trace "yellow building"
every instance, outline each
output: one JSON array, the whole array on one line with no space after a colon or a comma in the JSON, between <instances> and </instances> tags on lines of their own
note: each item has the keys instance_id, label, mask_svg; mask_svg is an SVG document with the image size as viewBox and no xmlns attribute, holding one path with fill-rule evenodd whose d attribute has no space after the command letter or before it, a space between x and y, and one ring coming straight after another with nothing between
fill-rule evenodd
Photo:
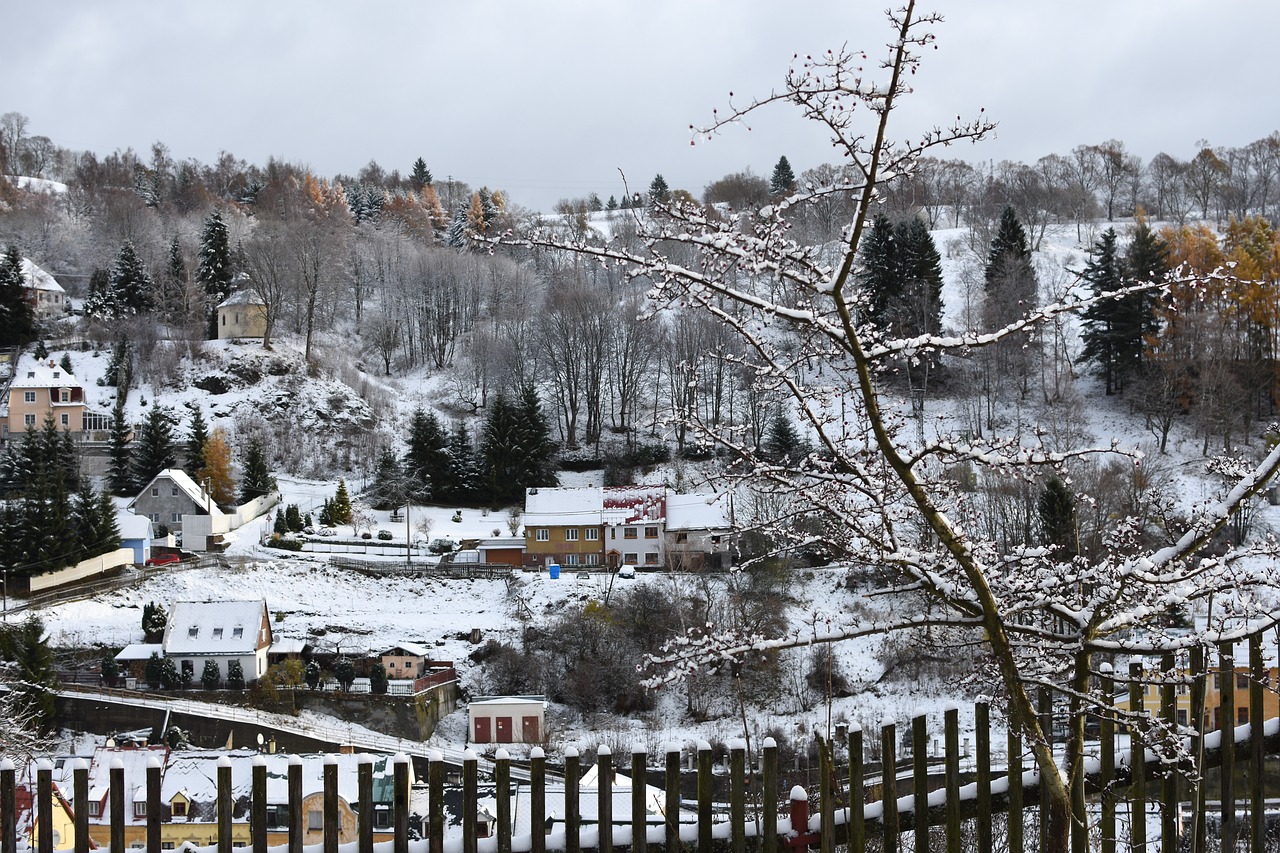
<instances>
[{"instance_id":1,"label":"yellow building","mask_svg":"<svg viewBox=\"0 0 1280 853\"><path fill-rule=\"evenodd\" d=\"M1222 702L1221 673L1216 669L1205 679L1205 699L1202 730L1211 731L1219 729ZM1232 715L1236 725L1243 725L1249 722L1251 674L1248 666L1240 666L1235 668L1235 683ZM1274 666L1264 669L1263 719L1280 716L1280 695L1276 690L1278 669ZM1176 721L1179 726L1191 725L1191 691L1189 683L1179 683L1176 688L1175 707ZM1161 684L1146 684L1143 693L1143 706L1148 712L1159 713ZM1117 694L1115 704L1118 709L1130 710L1129 693ZM1186 678L1188 674L1187 670L1180 669L1177 677Z\"/></svg>"},{"instance_id":2,"label":"yellow building","mask_svg":"<svg viewBox=\"0 0 1280 853\"><path fill-rule=\"evenodd\" d=\"M266 332L266 307L261 298L247 290L240 290L231 295L217 306L217 336L218 340L237 338L263 337Z\"/></svg>"}]
</instances>

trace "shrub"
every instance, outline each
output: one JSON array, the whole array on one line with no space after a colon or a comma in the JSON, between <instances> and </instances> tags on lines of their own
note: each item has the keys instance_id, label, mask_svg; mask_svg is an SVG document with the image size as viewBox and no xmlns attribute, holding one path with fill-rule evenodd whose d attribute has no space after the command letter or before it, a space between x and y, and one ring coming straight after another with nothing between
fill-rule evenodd
<instances>
[{"instance_id":1,"label":"shrub","mask_svg":"<svg viewBox=\"0 0 1280 853\"><path fill-rule=\"evenodd\" d=\"M380 662L370 669L370 684L371 692L376 695L383 695L387 693L388 687L388 678L385 669Z\"/></svg>"},{"instance_id":2,"label":"shrub","mask_svg":"<svg viewBox=\"0 0 1280 853\"><path fill-rule=\"evenodd\" d=\"M268 547L297 552L303 551L303 543L299 540L281 538L278 534L274 534L266 543L267 548Z\"/></svg>"},{"instance_id":3,"label":"shrub","mask_svg":"<svg viewBox=\"0 0 1280 853\"><path fill-rule=\"evenodd\" d=\"M120 674L120 667L113 654L107 653L103 657L100 663L100 673L104 683L109 687L116 687Z\"/></svg>"},{"instance_id":4,"label":"shrub","mask_svg":"<svg viewBox=\"0 0 1280 853\"><path fill-rule=\"evenodd\" d=\"M245 680L242 665L238 660L232 659L228 665L228 669L226 683L227 688L231 690L243 690L245 686Z\"/></svg>"},{"instance_id":5,"label":"shrub","mask_svg":"<svg viewBox=\"0 0 1280 853\"><path fill-rule=\"evenodd\" d=\"M220 683L220 672L217 663L210 659L205 661L201 677L201 682L203 689L211 691L217 689Z\"/></svg>"}]
</instances>

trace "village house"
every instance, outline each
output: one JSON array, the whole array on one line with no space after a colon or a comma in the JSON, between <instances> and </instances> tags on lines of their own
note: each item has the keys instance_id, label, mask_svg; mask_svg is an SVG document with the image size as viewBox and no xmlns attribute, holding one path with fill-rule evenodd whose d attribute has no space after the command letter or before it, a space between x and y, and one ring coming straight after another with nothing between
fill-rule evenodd
<instances>
[{"instance_id":1,"label":"village house","mask_svg":"<svg viewBox=\"0 0 1280 853\"><path fill-rule=\"evenodd\" d=\"M1235 725L1244 725L1250 722L1250 689L1252 675L1248 664L1248 650L1244 643L1237 647L1231 715ZM1223 708L1222 675L1214 661L1205 682L1204 710L1201 724L1204 730L1209 731L1220 729ZM1263 719L1280 716L1280 696L1274 688L1280 675L1274 647L1268 647L1265 652L1263 671ZM1175 715L1178 726L1192 725L1191 687L1186 678L1190 670L1185 663L1176 670L1176 677L1182 679L1175 689ZM1161 690L1158 660L1136 658L1134 662L1142 662L1151 682L1144 685L1142 695L1142 706L1148 710L1160 708ZM1115 695L1114 704L1118 709L1131 710L1129 691L1125 690ZM1127 676L1126 665L1118 671Z\"/></svg>"},{"instance_id":2,"label":"village house","mask_svg":"<svg viewBox=\"0 0 1280 853\"><path fill-rule=\"evenodd\" d=\"M163 524L173 533L183 532L183 515L224 515L209 493L183 470L172 468L163 470L152 479L126 507L132 512L149 519L155 525Z\"/></svg>"},{"instance_id":3,"label":"village house","mask_svg":"<svg viewBox=\"0 0 1280 853\"><path fill-rule=\"evenodd\" d=\"M664 530L666 522L666 488L632 486L628 487L606 487L602 493L602 519L605 531L606 563L612 569L624 564L656 569L665 566L664 553Z\"/></svg>"},{"instance_id":4,"label":"village house","mask_svg":"<svg viewBox=\"0 0 1280 853\"><path fill-rule=\"evenodd\" d=\"M272 644L272 634L266 601L201 602L176 602L170 611L162 643L163 657L173 659L180 672L190 673L193 680L201 679L206 661L212 661L218 668L219 678L225 681L231 660L239 660L246 683L261 678L268 668L268 651Z\"/></svg>"},{"instance_id":5,"label":"village house","mask_svg":"<svg viewBox=\"0 0 1280 853\"><path fill-rule=\"evenodd\" d=\"M424 647L414 643L402 642L397 645L381 652L380 661L390 679L416 679L426 673L430 658L430 652Z\"/></svg>"},{"instance_id":6,"label":"village house","mask_svg":"<svg viewBox=\"0 0 1280 853\"><path fill-rule=\"evenodd\" d=\"M470 742L474 744L496 743L501 744L513 743L536 744L542 742L545 731L546 696L504 696L500 697L477 697L468 703Z\"/></svg>"},{"instance_id":7,"label":"village house","mask_svg":"<svg viewBox=\"0 0 1280 853\"><path fill-rule=\"evenodd\" d=\"M70 304L65 290L51 274L27 258L21 260L21 270L24 281L24 298L32 306L36 319L61 316L70 311Z\"/></svg>"},{"instance_id":8,"label":"village house","mask_svg":"<svg viewBox=\"0 0 1280 853\"><path fill-rule=\"evenodd\" d=\"M84 388L72 374L52 360L42 361L24 355L17 363L9 390L7 413L3 425L6 440L28 432L41 429L47 417L52 416L55 424L59 430L81 431L87 428L85 418L87 411Z\"/></svg>"},{"instance_id":9,"label":"village house","mask_svg":"<svg viewBox=\"0 0 1280 853\"><path fill-rule=\"evenodd\" d=\"M732 566L731 495L686 494L667 494L666 503L667 522L665 534L666 562L675 571L726 570Z\"/></svg>"},{"instance_id":10,"label":"village house","mask_svg":"<svg viewBox=\"0 0 1280 853\"><path fill-rule=\"evenodd\" d=\"M553 563L573 567L598 567L604 565L604 551L601 531L602 525L603 493L599 487L580 488L531 488L527 490L523 519L525 530L524 567L540 570Z\"/></svg>"}]
</instances>

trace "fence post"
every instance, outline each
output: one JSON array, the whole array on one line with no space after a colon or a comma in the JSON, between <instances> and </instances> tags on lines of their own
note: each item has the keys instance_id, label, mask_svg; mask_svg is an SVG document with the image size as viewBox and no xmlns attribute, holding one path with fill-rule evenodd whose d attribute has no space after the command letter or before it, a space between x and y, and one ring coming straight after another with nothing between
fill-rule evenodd
<instances>
[{"instance_id":1,"label":"fence post","mask_svg":"<svg viewBox=\"0 0 1280 853\"><path fill-rule=\"evenodd\" d=\"M1145 744L1138 722L1144 714L1144 685L1142 681L1143 665L1139 662L1132 662L1129 668L1130 723L1129 727L1130 743L1130 769L1131 777L1129 813L1131 850L1146 850Z\"/></svg>"},{"instance_id":2,"label":"fence post","mask_svg":"<svg viewBox=\"0 0 1280 853\"><path fill-rule=\"evenodd\" d=\"M600 744L597 748L597 793L599 838L598 843L598 853L612 853L613 845L613 835L612 792L613 772L611 750L607 745ZM699 791L701 791L701 779L699 779ZM536 849L533 853L543 853Z\"/></svg>"},{"instance_id":3,"label":"fence post","mask_svg":"<svg viewBox=\"0 0 1280 853\"><path fill-rule=\"evenodd\" d=\"M359 853L373 853L373 757L363 753L357 760L357 779L358 817L357 836Z\"/></svg>"},{"instance_id":4,"label":"fence post","mask_svg":"<svg viewBox=\"0 0 1280 853\"><path fill-rule=\"evenodd\" d=\"M849 787L850 815L850 850L859 853L865 849L866 843L865 814L865 782L863 733L860 725L852 724L848 735L850 776ZM765 847L766 852L771 848Z\"/></svg>"},{"instance_id":5,"label":"fence post","mask_svg":"<svg viewBox=\"0 0 1280 853\"><path fill-rule=\"evenodd\" d=\"M580 755L576 747L566 747L564 751L565 805L566 853L579 853L581 824L580 811ZM678 779L677 781L677 806L678 804ZM670 798L668 794L668 807L670 804Z\"/></svg>"},{"instance_id":6,"label":"fence post","mask_svg":"<svg viewBox=\"0 0 1280 853\"><path fill-rule=\"evenodd\" d=\"M535 746L530 749L531 820L532 824L531 837L531 853L544 853L546 845L546 766L545 753L541 747Z\"/></svg>"},{"instance_id":7,"label":"fence post","mask_svg":"<svg viewBox=\"0 0 1280 853\"><path fill-rule=\"evenodd\" d=\"M13 761L7 757L0 760L0 853L16 853L16 769Z\"/></svg>"},{"instance_id":8,"label":"fence post","mask_svg":"<svg viewBox=\"0 0 1280 853\"><path fill-rule=\"evenodd\" d=\"M1024 847L1023 817L1024 799L1022 760L1022 742L1016 721L1010 717L1007 722L1007 762L1008 800L1009 808L1007 822L1008 842L1010 853L1023 853Z\"/></svg>"},{"instance_id":9,"label":"fence post","mask_svg":"<svg viewBox=\"0 0 1280 853\"><path fill-rule=\"evenodd\" d=\"M1250 670L1251 674L1249 691L1250 697L1249 717L1251 732L1251 847L1251 851L1262 851L1264 847L1265 813L1264 787L1266 779L1264 770L1265 766L1263 687L1265 675L1263 660L1262 635L1260 631L1249 637Z\"/></svg>"},{"instance_id":10,"label":"fence post","mask_svg":"<svg viewBox=\"0 0 1280 853\"><path fill-rule=\"evenodd\" d=\"M36 773L36 787L33 805L33 829L35 829L37 853L52 853L53 847L52 796L52 764L47 758L41 758L35 761Z\"/></svg>"},{"instance_id":11,"label":"fence post","mask_svg":"<svg viewBox=\"0 0 1280 853\"><path fill-rule=\"evenodd\" d=\"M961 847L960 825L959 768L960 755L959 750L958 707L954 703L948 705L944 712L944 729L946 760L946 815L947 835L946 848L949 853L960 853Z\"/></svg>"},{"instance_id":12,"label":"fence post","mask_svg":"<svg viewBox=\"0 0 1280 853\"><path fill-rule=\"evenodd\" d=\"M511 853L512 831L510 784L510 753L504 748L499 748L494 755L494 771L496 810L496 841L498 853Z\"/></svg>"},{"instance_id":13,"label":"fence post","mask_svg":"<svg viewBox=\"0 0 1280 853\"><path fill-rule=\"evenodd\" d=\"M462 847L463 853L477 853L478 780L478 755L469 748L464 751L463 762L463 803L462 816L463 842ZM535 825L533 829L533 837L535 845L541 828ZM540 853L535 846L534 853Z\"/></svg>"},{"instance_id":14,"label":"fence post","mask_svg":"<svg viewBox=\"0 0 1280 853\"><path fill-rule=\"evenodd\" d=\"M289 757L287 772L287 785L289 806L288 815L289 826L288 841L288 853L303 853L304 817L302 810L302 775L303 763L301 757L296 754Z\"/></svg>"},{"instance_id":15,"label":"fence post","mask_svg":"<svg viewBox=\"0 0 1280 853\"><path fill-rule=\"evenodd\" d=\"M444 820L443 801L444 796L445 766L442 751L432 749L428 755L428 776L429 792L428 841L429 853L443 853ZM398 834L395 853L406 853L408 844L406 835L404 843L405 852L401 850Z\"/></svg>"},{"instance_id":16,"label":"fence post","mask_svg":"<svg viewBox=\"0 0 1280 853\"><path fill-rule=\"evenodd\" d=\"M834 839L834 813L833 756L830 742L824 739L820 735L815 737L819 754L819 836L821 853L833 853ZM743 853L735 849L732 853Z\"/></svg>"},{"instance_id":17,"label":"fence post","mask_svg":"<svg viewBox=\"0 0 1280 853\"><path fill-rule=\"evenodd\" d=\"M645 747L637 743L632 746L632 755L631 768L632 780L631 807L632 853L647 853L647 827L646 788L647 757Z\"/></svg>"},{"instance_id":18,"label":"fence post","mask_svg":"<svg viewBox=\"0 0 1280 853\"><path fill-rule=\"evenodd\" d=\"M233 800L232 793L231 762L229 756L223 755L217 760L216 775L217 798L216 803L218 852L231 851L232 843L232 810Z\"/></svg>"},{"instance_id":19,"label":"fence post","mask_svg":"<svg viewBox=\"0 0 1280 853\"><path fill-rule=\"evenodd\" d=\"M160 811L161 795L162 771L161 763L157 757L152 756L147 759L146 780L146 841L147 853L161 853L161 815Z\"/></svg>"},{"instance_id":20,"label":"fence post","mask_svg":"<svg viewBox=\"0 0 1280 853\"><path fill-rule=\"evenodd\" d=\"M883 841L882 848L885 853L897 853L899 846L899 820L897 802L896 763L896 726L892 719L885 719L882 724L881 739L881 781L883 814L882 821Z\"/></svg>"},{"instance_id":21,"label":"fence post","mask_svg":"<svg viewBox=\"0 0 1280 853\"><path fill-rule=\"evenodd\" d=\"M1193 824L1191 853L1206 853L1206 826L1205 815L1207 794L1204 782L1204 737L1206 726L1205 716L1206 670L1204 650L1200 645L1190 651L1190 664L1192 676L1190 704L1194 730L1194 742L1195 780L1192 813ZM1114 853L1114 849L1110 851L1105 850L1101 853Z\"/></svg>"},{"instance_id":22,"label":"fence post","mask_svg":"<svg viewBox=\"0 0 1280 853\"><path fill-rule=\"evenodd\" d=\"M267 832L266 821L267 791L266 759L260 754L253 757L251 769L251 825L253 853L267 853Z\"/></svg>"},{"instance_id":23,"label":"fence post","mask_svg":"<svg viewBox=\"0 0 1280 853\"><path fill-rule=\"evenodd\" d=\"M1048 749L1052 752L1053 736L1053 697L1049 689L1042 685L1038 691L1038 707L1039 725ZM1035 769L1038 782L1039 800L1037 816L1039 844L1039 850L1048 850L1048 824L1047 815L1049 810L1048 797L1048 788L1037 765Z\"/></svg>"},{"instance_id":24,"label":"fence post","mask_svg":"<svg viewBox=\"0 0 1280 853\"><path fill-rule=\"evenodd\" d=\"M927 718L923 711L917 710L911 721L912 731L913 803L912 808L915 850L929 851L928 792L928 745Z\"/></svg>"},{"instance_id":25,"label":"fence post","mask_svg":"<svg viewBox=\"0 0 1280 853\"><path fill-rule=\"evenodd\" d=\"M975 705L975 746L977 765L975 782L977 797L977 831L978 853L992 853L993 839L991 824L992 807L991 798L991 766L989 701L981 697Z\"/></svg>"},{"instance_id":26,"label":"fence post","mask_svg":"<svg viewBox=\"0 0 1280 853\"><path fill-rule=\"evenodd\" d=\"M1162 828L1161 847L1162 853L1176 853L1179 837L1177 822L1178 813L1178 776L1173 767L1165 765L1161 791L1161 824ZM1175 656L1171 651L1162 655L1161 668L1160 714L1168 731L1177 731L1176 709L1177 677Z\"/></svg>"},{"instance_id":27,"label":"fence post","mask_svg":"<svg viewBox=\"0 0 1280 853\"><path fill-rule=\"evenodd\" d=\"M88 763L82 758L76 758L73 763L73 806L75 830L74 853L87 853L90 848L90 839L88 825L88 776L89 772Z\"/></svg>"},{"instance_id":28,"label":"fence post","mask_svg":"<svg viewBox=\"0 0 1280 853\"><path fill-rule=\"evenodd\" d=\"M778 782L778 748L775 738L767 737L763 740L761 753L762 799L760 841L760 849L766 853L771 853L777 849L778 845L777 831L778 827L777 800Z\"/></svg>"},{"instance_id":29,"label":"fence post","mask_svg":"<svg viewBox=\"0 0 1280 853\"><path fill-rule=\"evenodd\" d=\"M807 850L807 843L805 839L809 833L808 825L809 821L808 794L803 786L795 785L790 792L790 809L789 813L791 832L792 837L788 842L787 846L793 847L798 850Z\"/></svg>"},{"instance_id":30,"label":"fence post","mask_svg":"<svg viewBox=\"0 0 1280 853\"><path fill-rule=\"evenodd\" d=\"M1096 716L1099 722L1100 771L1099 785L1101 802L1099 829L1101 846L1100 853L1116 853L1116 822L1115 795L1111 786L1115 778L1114 731L1114 719L1110 709L1114 702L1114 686L1113 669L1110 663L1104 662L1099 666L1100 678L1100 691L1109 705Z\"/></svg>"},{"instance_id":31,"label":"fence post","mask_svg":"<svg viewBox=\"0 0 1280 853\"><path fill-rule=\"evenodd\" d=\"M124 833L125 812L124 807L125 794L124 781L124 768L122 759L116 757L111 760L109 771L109 828L110 850L115 851L125 850Z\"/></svg>"},{"instance_id":32,"label":"fence post","mask_svg":"<svg viewBox=\"0 0 1280 853\"><path fill-rule=\"evenodd\" d=\"M698 740L697 745L697 781L698 839L698 851L708 851L712 849L712 798L713 794L712 755L710 744L704 740Z\"/></svg>"},{"instance_id":33,"label":"fence post","mask_svg":"<svg viewBox=\"0 0 1280 853\"><path fill-rule=\"evenodd\" d=\"M1231 641L1219 645L1219 678L1220 690L1219 719L1221 763L1221 849L1227 851L1235 849L1237 835L1235 817L1234 777L1235 771L1235 678L1234 645Z\"/></svg>"}]
</instances>

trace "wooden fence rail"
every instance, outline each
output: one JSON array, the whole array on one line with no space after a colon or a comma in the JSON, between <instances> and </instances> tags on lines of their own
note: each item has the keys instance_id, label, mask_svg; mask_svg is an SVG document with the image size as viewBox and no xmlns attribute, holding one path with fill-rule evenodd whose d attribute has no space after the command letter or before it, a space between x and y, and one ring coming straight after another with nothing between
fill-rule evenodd
<instances>
[{"instance_id":1,"label":"wooden fence rail","mask_svg":"<svg viewBox=\"0 0 1280 853\"><path fill-rule=\"evenodd\" d=\"M659 757L637 748L618 762L635 780L630 794L613 794L614 756L603 746L597 750L598 782L595 792L580 787L584 767L576 750L566 748L563 781L548 785L547 760L541 747L531 748L525 798L512 799L512 759L503 748L494 753L492 771L494 812L481 820L480 758L470 749L463 754L460 787L446 788L446 757L434 749L428 753L426 814L411 821L410 758L395 756L390 813L391 853L445 853L447 801L458 838L447 839L450 853L528 853L631 850L641 853L671 853L684 848L733 852L817 849L830 853L840 844L860 853L872 842L884 853L897 853L908 839L913 850L932 850L930 828L942 828L947 853L960 853L962 841L978 853L994 851L992 815L1004 814L1007 850L1042 849L1044 838L1028 831L1041 802L1037 771L1023 771L1024 751L1016 731L1008 733L1008 764L993 765L989 705L976 704L973 755L962 755L958 708L944 713L942 773L930 761L925 717L912 719L908 738L901 742L896 724L884 724L871 742L855 727L839 745L820 741L818 789L780 792L779 745L768 737L753 756L744 740L729 743L727 809L713 802L715 755L706 742L696 744L696 798L681 801L682 746L672 745ZM1217 767L1221 777L1218 812L1223 849L1266 850L1265 760L1280 753L1280 719L1237 725L1244 706L1250 721L1262 721L1266 692L1275 693L1276 679L1263 665L1261 635L1249 643L1249 667L1238 670L1228 648L1219 649L1217 669L1207 669L1201 656L1182 672L1167 655L1153 672L1134 665L1127 686L1134 725L1161 723L1182 734L1182 756L1194 756L1194 765L1164 760L1151 748L1124 749L1110 713L1100 717L1085 776L1072 790L1077 813L1088 817L1072 835L1073 851L1149 850L1146 818L1159 819L1161 853L1206 851L1209 810L1202 774ZM144 850L161 852L161 766L148 766L145 780L125 779L123 764L109 770L109 820L90 825L88 767L81 760L72 772L71 808L76 821L71 849L83 853L91 842L124 851L126 790L146 790ZM338 845L354 842L356 853L372 853L375 836L371 758L359 763L354 834L342 835L336 760L330 759L323 775L323 853L338 853ZM232 848L232 823L248 821L253 853L267 853L266 761L254 759L248 806L235 811L230 759L218 769L216 814L218 851ZM7 759L0 766L0 853L16 853L20 826L15 797L19 782L29 783ZM34 769L35 853L53 853L52 766L42 760ZM303 853L301 761L289 766L287 853ZM1219 683L1218 726L1202 736L1207 682L1212 676ZM864 757L874 744L881 760L879 773L864 774ZM664 785L660 793L643 785L650 768L661 769ZM1233 782L1242 770L1249 795L1237 804ZM1160 700L1154 714L1145 709L1144 698L1153 683ZM847 748L848 776L839 773L832 757ZM1247 705L1238 706L1234 697L1238 680L1249 691ZM1180 803L1193 818L1185 831L1178 823ZM1046 731L1051 731L1052 703L1045 696ZM901 743L911 743L910 759L897 760ZM1189 698L1189 708L1178 708L1179 686ZM1237 825L1237 805L1245 805L1245 824ZM788 796L786 812L779 814L780 793ZM1102 688L1112 690L1112 676L1104 672ZM968 756L970 774L962 779L962 760Z\"/></svg>"}]
</instances>

